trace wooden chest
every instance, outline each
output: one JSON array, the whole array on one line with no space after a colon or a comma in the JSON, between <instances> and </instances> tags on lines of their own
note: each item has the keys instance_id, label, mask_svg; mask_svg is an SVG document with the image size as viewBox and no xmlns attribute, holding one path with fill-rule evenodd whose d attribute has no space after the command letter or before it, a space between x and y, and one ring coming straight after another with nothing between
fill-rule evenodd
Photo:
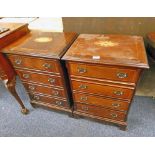
<instances>
[{"instance_id":1,"label":"wooden chest","mask_svg":"<svg viewBox=\"0 0 155 155\"><path fill-rule=\"evenodd\" d=\"M60 60L62 56L76 38L76 33L56 33L36 31L31 31L30 33L21 38L17 41L3 49L2 52L6 54L7 57L10 61L23 83L30 97L32 105L40 105L51 108L71 112L70 105L71 104L69 94L69 89L67 83L66 84L67 79L64 70L63 65Z\"/></svg>"},{"instance_id":2,"label":"wooden chest","mask_svg":"<svg viewBox=\"0 0 155 155\"><path fill-rule=\"evenodd\" d=\"M148 64L144 45L143 38L138 36L118 35L109 35L81 34L66 53L62 59L66 61L66 65L68 69L72 91L74 103L74 114L76 115L89 117L94 118L119 125L123 129L125 129L127 125L127 116L132 99L134 95L135 89L139 78L143 69L145 68L149 68Z\"/></svg>"}]
</instances>

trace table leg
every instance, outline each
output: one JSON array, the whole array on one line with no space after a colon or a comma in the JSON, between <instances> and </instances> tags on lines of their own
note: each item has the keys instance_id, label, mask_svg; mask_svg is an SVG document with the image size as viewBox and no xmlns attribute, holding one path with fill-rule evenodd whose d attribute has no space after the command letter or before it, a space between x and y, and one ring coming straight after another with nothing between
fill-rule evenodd
<instances>
[{"instance_id":1,"label":"table leg","mask_svg":"<svg viewBox=\"0 0 155 155\"><path fill-rule=\"evenodd\" d=\"M16 78L15 77L10 81L6 82L5 85L6 87L9 91L14 97L18 102L21 107L21 110L22 114L28 114L29 112L29 111L24 105L17 93L15 88L16 82Z\"/></svg>"}]
</instances>

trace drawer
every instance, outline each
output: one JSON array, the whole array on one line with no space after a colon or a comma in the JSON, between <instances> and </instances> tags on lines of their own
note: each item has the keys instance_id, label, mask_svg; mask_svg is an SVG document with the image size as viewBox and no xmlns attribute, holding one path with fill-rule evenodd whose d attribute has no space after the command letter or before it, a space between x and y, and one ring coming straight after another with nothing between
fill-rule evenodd
<instances>
[{"instance_id":1,"label":"drawer","mask_svg":"<svg viewBox=\"0 0 155 155\"><path fill-rule=\"evenodd\" d=\"M20 70L16 70L17 74L18 74L22 81L33 82L33 83L37 83L45 85L51 85L61 87L63 87L62 81L61 77L52 75L47 75L45 74L32 72Z\"/></svg>"},{"instance_id":2,"label":"drawer","mask_svg":"<svg viewBox=\"0 0 155 155\"><path fill-rule=\"evenodd\" d=\"M105 108L98 107L90 105L85 105L78 103L76 103L76 110L80 112L86 113L91 115L100 117L107 118L119 121L125 121L126 117L126 113L124 112L119 112L114 110L110 110Z\"/></svg>"},{"instance_id":3,"label":"drawer","mask_svg":"<svg viewBox=\"0 0 155 155\"><path fill-rule=\"evenodd\" d=\"M30 97L33 103L33 101L36 102L41 102L47 104L58 106L65 107L69 107L67 103L67 101L58 99L51 97L47 96L49 97L45 96L36 94L31 95L33 94L30 94Z\"/></svg>"},{"instance_id":4,"label":"drawer","mask_svg":"<svg viewBox=\"0 0 155 155\"><path fill-rule=\"evenodd\" d=\"M32 84L28 83L30 84L26 83L23 83L27 91L33 94L33 93L37 92L35 93L39 93L53 96L61 97L66 98L66 95L64 90L62 89L56 89L51 87L36 85Z\"/></svg>"},{"instance_id":5,"label":"drawer","mask_svg":"<svg viewBox=\"0 0 155 155\"><path fill-rule=\"evenodd\" d=\"M137 80L139 76L140 70L136 69L131 69L118 67L114 67L104 66L106 65L101 66L97 65L98 66L85 64L79 63L69 63L69 68L71 77L72 76L78 76L94 78L109 80L111 80L123 82L136 83Z\"/></svg>"},{"instance_id":6,"label":"drawer","mask_svg":"<svg viewBox=\"0 0 155 155\"><path fill-rule=\"evenodd\" d=\"M132 96L134 91L132 90L135 88L126 87L115 85L110 85L102 83L89 82L83 81L79 81L71 80L72 86L73 91L79 91L92 94L107 96L116 98L121 99L131 100Z\"/></svg>"},{"instance_id":7,"label":"drawer","mask_svg":"<svg viewBox=\"0 0 155 155\"><path fill-rule=\"evenodd\" d=\"M59 65L59 64L56 60L50 59L40 58L28 56L12 55L7 54L8 59L9 59L14 67L19 68L25 68L33 70L38 70L47 72L51 72L55 73L60 74Z\"/></svg>"},{"instance_id":8,"label":"drawer","mask_svg":"<svg viewBox=\"0 0 155 155\"><path fill-rule=\"evenodd\" d=\"M127 111L129 106L129 103L124 101L116 100L113 99L100 97L91 95L76 93L78 92L74 93L73 92L74 101L77 102L90 105L99 106L100 106L113 109L118 110L120 110Z\"/></svg>"}]
</instances>

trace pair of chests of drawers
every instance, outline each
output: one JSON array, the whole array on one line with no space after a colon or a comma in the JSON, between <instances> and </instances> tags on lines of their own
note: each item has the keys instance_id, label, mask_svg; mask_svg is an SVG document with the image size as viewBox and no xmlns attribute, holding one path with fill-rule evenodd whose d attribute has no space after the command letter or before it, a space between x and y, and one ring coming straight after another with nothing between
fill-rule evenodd
<instances>
[{"instance_id":1,"label":"pair of chests of drawers","mask_svg":"<svg viewBox=\"0 0 155 155\"><path fill-rule=\"evenodd\" d=\"M73 62L69 62L68 61L67 66L69 70L71 85L73 93L74 103L74 108L75 112L80 112L89 114L94 116L117 120L120 121L125 121L127 112L134 93L135 88L140 72L140 70L132 68L121 67L105 65L100 65L84 63Z\"/></svg>"},{"instance_id":2,"label":"pair of chests of drawers","mask_svg":"<svg viewBox=\"0 0 155 155\"><path fill-rule=\"evenodd\" d=\"M8 59L9 59L23 83L30 97L32 103L43 103L43 104L56 106L64 108L69 108L67 92L65 91L66 87L65 86L64 77L60 62L59 60L53 59L44 58L28 56L15 55L11 54L7 54Z\"/></svg>"}]
</instances>

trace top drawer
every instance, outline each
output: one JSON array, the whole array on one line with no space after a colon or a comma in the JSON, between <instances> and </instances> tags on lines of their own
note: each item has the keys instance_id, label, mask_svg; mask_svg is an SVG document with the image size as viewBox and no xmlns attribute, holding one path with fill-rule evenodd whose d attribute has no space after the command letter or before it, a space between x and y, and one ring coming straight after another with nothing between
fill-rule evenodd
<instances>
[{"instance_id":1,"label":"top drawer","mask_svg":"<svg viewBox=\"0 0 155 155\"><path fill-rule=\"evenodd\" d=\"M55 60L51 59L47 59L34 57L28 56L12 55L9 54L7 55L9 60L10 60L14 67L23 68L25 68L33 70L40 70L46 72L51 72L55 73L60 74L59 67L59 63Z\"/></svg>"},{"instance_id":2,"label":"top drawer","mask_svg":"<svg viewBox=\"0 0 155 155\"><path fill-rule=\"evenodd\" d=\"M69 63L69 65L70 75L77 76L87 77L103 79L110 80L118 81L123 82L136 83L137 80L139 75L140 71L139 69L131 69L120 67L113 67L97 65L91 65L80 63Z\"/></svg>"}]
</instances>

